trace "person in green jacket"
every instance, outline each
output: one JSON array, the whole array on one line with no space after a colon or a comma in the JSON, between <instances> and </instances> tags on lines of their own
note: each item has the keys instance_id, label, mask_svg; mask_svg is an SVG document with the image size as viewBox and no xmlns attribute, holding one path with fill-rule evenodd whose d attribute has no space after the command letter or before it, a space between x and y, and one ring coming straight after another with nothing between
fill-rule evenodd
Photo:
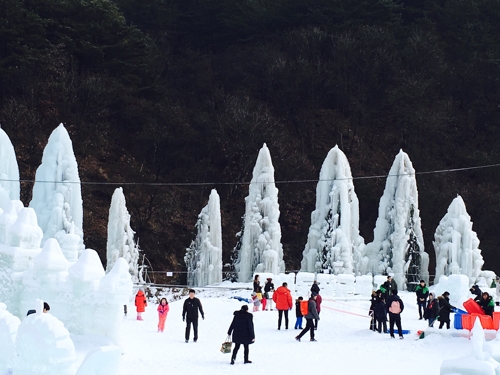
<instances>
[{"instance_id":1,"label":"person in green jacket","mask_svg":"<svg viewBox=\"0 0 500 375\"><path fill-rule=\"evenodd\" d=\"M419 320L423 320L423 312L425 312L427 299L429 295L429 291L426 285L424 280L420 280L420 284L417 286L415 291L416 293L418 307L419 315Z\"/></svg>"}]
</instances>

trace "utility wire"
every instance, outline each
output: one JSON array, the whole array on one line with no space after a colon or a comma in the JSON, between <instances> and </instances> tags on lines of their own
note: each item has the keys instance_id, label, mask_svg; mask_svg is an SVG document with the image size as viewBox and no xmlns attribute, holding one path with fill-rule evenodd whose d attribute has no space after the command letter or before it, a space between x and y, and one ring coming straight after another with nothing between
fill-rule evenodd
<instances>
[{"instance_id":1,"label":"utility wire","mask_svg":"<svg viewBox=\"0 0 500 375\"><path fill-rule=\"evenodd\" d=\"M396 174L349 177L333 179L325 179L321 180L317 179L297 180L268 181L246 182L188 182L184 183L180 182L174 182L170 183L166 182L109 182L87 181L52 181L38 180L22 179L18 180L6 179L0 179L1 182L12 182L33 183L69 184L94 185L128 186L134 185L157 186L203 186L226 185L246 185L262 183L288 184L299 183L311 183L323 181L344 180L356 180L377 179L391 177L447 173L481 169L499 167L500 163L496 164L493 164L478 166L439 170L400 174Z\"/></svg>"}]
</instances>

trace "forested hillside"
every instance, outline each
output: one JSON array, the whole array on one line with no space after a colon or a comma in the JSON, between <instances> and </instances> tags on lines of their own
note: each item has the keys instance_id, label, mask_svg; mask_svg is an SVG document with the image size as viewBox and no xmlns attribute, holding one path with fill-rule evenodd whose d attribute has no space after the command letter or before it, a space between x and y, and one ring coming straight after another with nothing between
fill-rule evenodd
<instances>
[{"instance_id":1,"label":"forested hillside","mask_svg":"<svg viewBox=\"0 0 500 375\"><path fill-rule=\"evenodd\" d=\"M0 123L15 145L22 180L33 180L50 132L63 121L72 138L82 181L138 183L122 186L140 245L156 270L185 270L183 256L192 239L198 213L207 202L211 189L216 187L221 199L224 253L227 260L237 240L249 185L232 183L249 183L258 152L265 141L272 155L276 181L315 180L327 152L337 144L348 157L354 177L387 175L396 154L402 148L410 157L417 172L495 164L500 162L500 0L119 0L0 0ZM469 171L417 175L425 250L430 253L432 275L435 257L432 242L436 227L455 195L462 195L479 237L487 268L500 271L498 218L500 209L500 168L496 167ZM316 182L278 183L284 254L287 269L299 268L315 201ZM117 185L83 184L85 244L105 256L107 221L111 196ZM354 183L360 202L360 231L366 242L370 242L386 178L356 179ZM32 182L22 182L22 200L27 205L31 198ZM150 183L186 183L158 186Z\"/></svg>"}]
</instances>

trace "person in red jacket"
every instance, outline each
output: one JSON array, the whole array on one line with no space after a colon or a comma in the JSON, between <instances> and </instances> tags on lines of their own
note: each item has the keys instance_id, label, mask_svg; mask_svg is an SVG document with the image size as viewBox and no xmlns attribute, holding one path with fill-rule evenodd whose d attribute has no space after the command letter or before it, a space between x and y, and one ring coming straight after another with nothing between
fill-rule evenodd
<instances>
[{"instance_id":1,"label":"person in red jacket","mask_svg":"<svg viewBox=\"0 0 500 375\"><path fill-rule=\"evenodd\" d=\"M320 294L318 293L315 300L316 304L317 312L319 317L319 315L321 310L321 306L322 298ZM315 328L313 329L317 330L318 324L318 319L315 319Z\"/></svg>"},{"instance_id":2,"label":"person in red jacket","mask_svg":"<svg viewBox=\"0 0 500 375\"><path fill-rule=\"evenodd\" d=\"M288 311L293 307L293 303L291 293L287 287L287 283L285 281L281 287L277 288L273 295L273 300L275 303L279 314L278 325L278 330L280 330L282 320L283 312L285 316L285 329L288 329L288 325L289 321L288 316Z\"/></svg>"},{"instance_id":3,"label":"person in red jacket","mask_svg":"<svg viewBox=\"0 0 500 375\"><path fill-rule=\"evenodd\" d=\"M147 305L147 301L143 291L139 290L136 295L135 299L135 303L137 314L137 320L143 320L142 315L143 312L145 312L145 308Z\"/></svg>"},{"instance_id":4,"label":"person in red jacket","mask_svg":"<svg viewBox=\"0 0 500 375\"><path fill-rule=\"evenodd\" d=\"M168 302L166 298L162 298L159 305L157 309L159 315L158 332L163 332L164 330L165 323L169 310L169 306Z\"/></svg>"}]
</instances>

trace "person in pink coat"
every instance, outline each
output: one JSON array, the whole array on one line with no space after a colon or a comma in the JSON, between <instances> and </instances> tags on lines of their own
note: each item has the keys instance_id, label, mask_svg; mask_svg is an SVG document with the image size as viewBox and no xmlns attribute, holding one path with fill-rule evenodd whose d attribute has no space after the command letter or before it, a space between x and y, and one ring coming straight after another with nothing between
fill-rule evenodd
<instances>
[{"instance_id":1,"label":"person in pink coat","mask_svg":"<svg viewBox=\"0 0 500 375\"><path fill-rule=\"evenodd\" d=\"M164 330L165 323L169 310L169 306L168 302L166 298L162 298L159 305L157 309L159 315L158 332L163 332Z\"/></svg>"}]
</instances>

